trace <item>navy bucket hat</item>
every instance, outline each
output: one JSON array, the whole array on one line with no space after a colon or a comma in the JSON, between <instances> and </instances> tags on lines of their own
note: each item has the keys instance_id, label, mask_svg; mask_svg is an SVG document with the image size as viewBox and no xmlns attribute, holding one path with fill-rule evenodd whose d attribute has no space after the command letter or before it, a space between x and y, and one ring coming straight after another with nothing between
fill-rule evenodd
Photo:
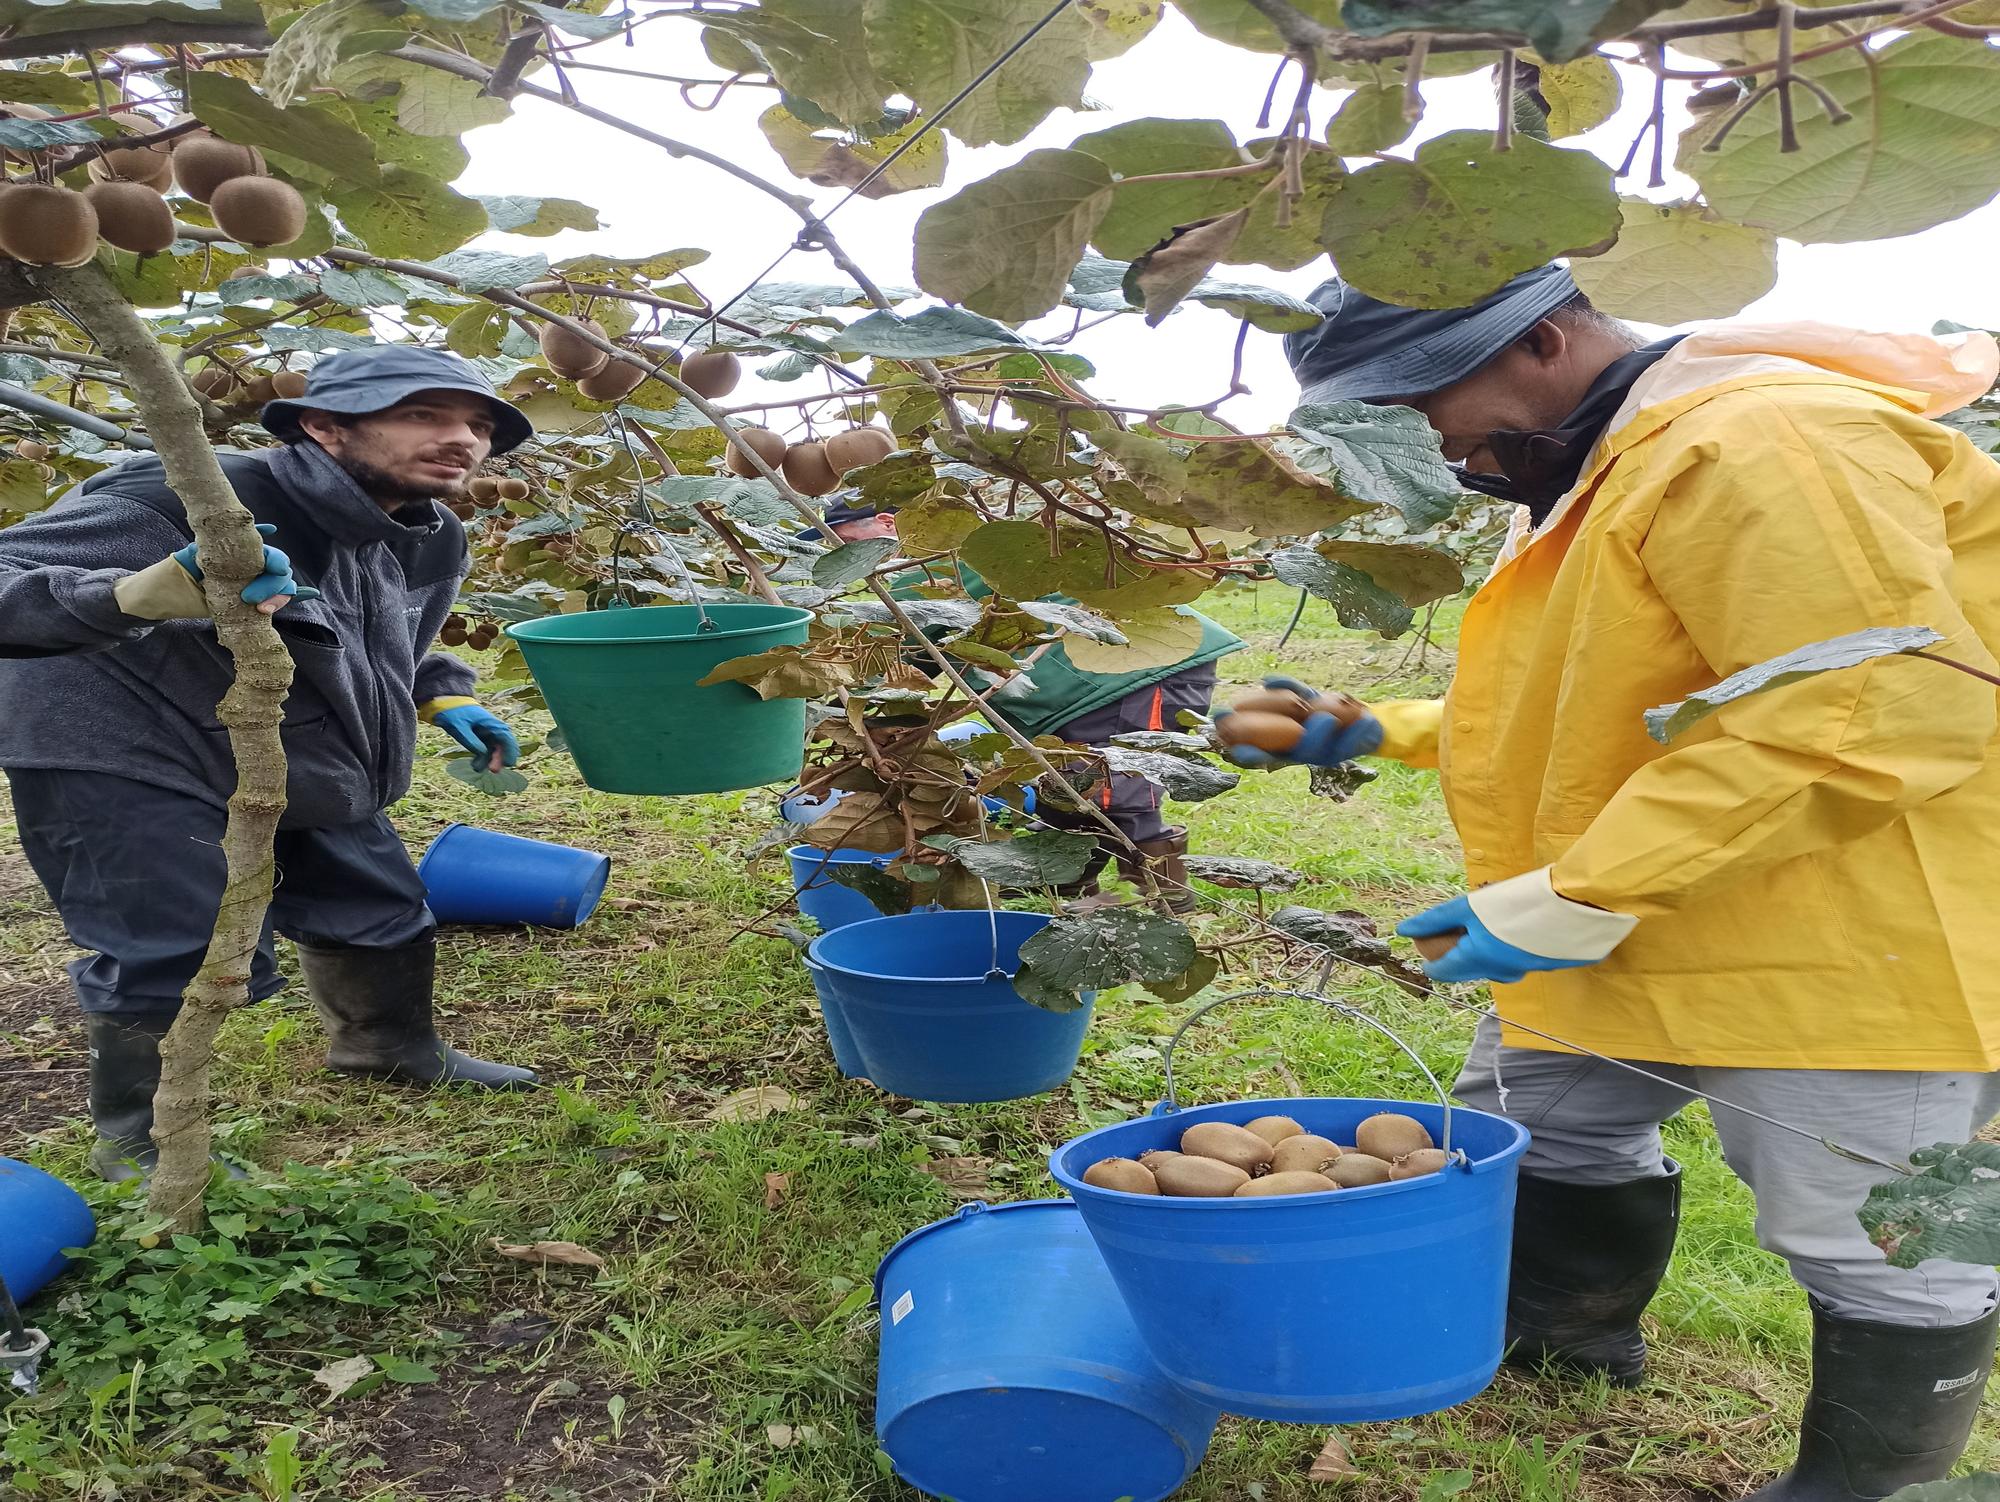
<instances>
[{"instance_id":1,"label":"navy bucket hat","mask_svg":"<svg viewBox=\"0 0 2000 1502\"><path fill-rule=\"evenodd\" d=\"M1285 336L1285 352L1301 386L1301 403L1422 397L1474 373L1549 314L1580 294L1567 268L1552 263L1519 275L1483 300L1459 309L1416 309L1385 303L1360 293L1336 277L1319 286L1307 299L1326 316L1319 324Z\"/></svg>"},{"instance_id":2,"label":"navy bucket hat","mask_svg":"<svg viewBox=\"0 0 2000 1502\"><path fill-rule=\"evenodd\" d=\"M495 419L493 453L506 453L534 435L527 416L501 398L481 370L449 351L412 345L383 344L368 348L342 351L316 362L309 371L307 390L301 398L270 400L260 411L261 424L276 436L289 442L300 436L299 414L314 409L352 415L380 412L420 392L434 390L466 392L486 399Z\"/></svg>"}]
</instances>

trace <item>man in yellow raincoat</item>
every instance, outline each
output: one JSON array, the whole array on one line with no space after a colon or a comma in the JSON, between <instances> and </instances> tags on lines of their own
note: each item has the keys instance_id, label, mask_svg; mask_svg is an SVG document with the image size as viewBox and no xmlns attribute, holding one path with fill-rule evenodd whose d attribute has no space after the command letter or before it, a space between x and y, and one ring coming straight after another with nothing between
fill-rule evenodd
<instances>
[{"instance_id":1,"label":"man in yellow raincoat","mask_svg":"<svg viewBox=\"0 0 2000 1502\"><path fill-rule=\"evenodd\" d=\"M2000 364L1990 336L1875 335L1819 324L1721 326L1652 344L1591 308L1560 265L1526 273L1474 307L1435 311L1388 307L1333 281L1313 295L1327 320L1287 342L1308 403L1351 399L1416 406L1476 487L1521 503L1500 563L1466 608L1453 687L1444 701L1379 704L1357 724L1307 736L1320 761L1373 752L1441 770L1472 891L1403 924L1405 935L1457 935L1434 978L1501 982L1457 1089L1464 1100L1522 1121L1534 1135L1520 1185L1510 1317L1515 1357L1637 1382L1646 1356L1638 1319L1665 1272L1678 1214L1679 1167L1663 1157L1658 1125L1702 1091L1894 1164L1922 1145L1969 1139L2000 1110L2000 719L1992 686L1934 664L1893 656L1736 701L1667 747L1650 740L1641 715L1790 649L1870 627L1929 626L1946 638L1935 650L1992 672L2000 649L2000 465L1936 419L1989 390ZM1793 1470L1755 1494L1763 1502L1850 1502L1946 1475L1966 1443L1992 1361L1999 1289L1992 1269L1941 1261L1892 1269L1855 1217L1870 1188L1892 1175L1719 1104L1714 1122L1730 1165L1756 1192L1760 1243L1787 1259L1813 1304L1815 1377ZM1645 1066L1659 1084L1554 1041Z\"/></svg>"}]
</instances>

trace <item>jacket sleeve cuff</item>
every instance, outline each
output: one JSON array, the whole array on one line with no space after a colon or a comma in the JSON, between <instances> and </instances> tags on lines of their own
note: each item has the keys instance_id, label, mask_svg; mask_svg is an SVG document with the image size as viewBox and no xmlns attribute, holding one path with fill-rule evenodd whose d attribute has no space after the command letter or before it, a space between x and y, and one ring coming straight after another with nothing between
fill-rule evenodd
<instances>
[{"instance_id":1,"label":"jacket sleeve cuff","mask_svg":"<svg viewBox=\"0 0 2000 1502\"><path fill-rule=\"evenodd\" d=\"M1594 962L1607 957L1637 926L1638 918L1574 902L1556 893L1549 866L1479 888L1467 898L1474 915L1495 937L1528 953L1551 959Z\"/></svg>"},{"instance_id":2,"label":"jacket sleeve cuff","mask_svg":"<svg viewBox=\"0 0 2000 1502\"><path fill-rule=\"evenodd\" d=\"M170 557L118 579L111 589L118 609L126 615L143 620L208 619L210 612L202 587L180 563Z\"/></svg>"},{"instance_id":3,"label":"jacket sleeve cuff","mask_svg":"<svg viewBox=\"0 0 2000 1502\"><path fill-rule=\"evenodd\" d=\"M477 705L479 701L475 697L461 696L442 696L425 701L417 706L417 712L419 719L426 723L433 723L438 715L451 709L468 706Z\"/></svg>"},{"instance_id":4,"label":"jacket sleeve cuff","mask_svg":"<svg viewBox=\"0 0 2000 1502\"><path fill-rule=\"evenodd\" d=\"M1370 705L1369 711L1383 727L1383 742L1373 754L1419 766L1436 766L1445 706L1443 700L1399 700Z\"/></svg>"}]
</instances>

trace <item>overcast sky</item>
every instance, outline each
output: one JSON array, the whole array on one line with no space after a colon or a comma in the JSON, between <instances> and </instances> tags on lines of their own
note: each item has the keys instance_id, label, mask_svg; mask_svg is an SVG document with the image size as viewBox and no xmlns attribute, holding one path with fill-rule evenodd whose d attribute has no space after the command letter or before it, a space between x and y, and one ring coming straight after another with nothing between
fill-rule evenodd
<instances>
[{"instance_id":1,"label":"overcast sky","mask_svg":"<svg viewBox=\"0 0 2000 1502\"><path fill-rule=\"evenodd\" d=\"M798 220L777 202L699 162L683 160L547 103L523 98L511 120L467 136L471 160L461 191L575 197L596 206L605 229L538 240L492 239L559 258L589 250L630 256L678 246L703 246L713 255L690 276L711 299L732 295L767 265L798 231ZM947 182L942 189L851 203L830 222L845 246L880 282L910 285L913 223L926 206L1039 146L1065 146L1086 132L1149 116L1220 118L1249 140L1276 59L1210 42L1169 9L1158 28L1125 56L1096 65L1088 89L1095 111L1058 111L1018 146L971 149L952 139ZM1906 238L1844 245L1781 245L1778 286L1742 316L1822 319L1884 329L1925 330L1938 318L2000 328L2000 286L1992 248L2000 242L2000 206L1990 205L1966 218ZM1135 315L1084 335L1077 347L1097 364L1096 395L1128 406L1210 401L1225 384L1235 320L1189 304L1151 331ZM712 113L689 110L670 85L578 70L572 80L585 101L724 155L829 207L840 195L792 178L758 130L755 119L777 97L769 89L735 88ZM710 74L692 23L660 20L639 30L635 47L606 44L584 54L585 59L663 72ZM1280 420L1296 394L1276 336L1253 332L1245 370L1252 390L1223 411L1240 425ZM1490 73L1426 84L1427 114L1410 144L1454 128L1489 127L1495 118ZM1617 163L1643 121L1649 89L1643 73L1626 69L1626 103L1608 124L1574 141ZM1324 260L1293 274L1252 266L1230 275L1303 294L1328 274ZM795 252L773 278L838 282L841 277L824 254ZM1667 189L1647 191L1642 170L1621 189L1665 200L1691 195L1693 185L1671 173ZM1321 89L1313 124L1319 130L1341 96ZM805 395L803 383L769 389L774 397ZM754 398L748 382L731 402Z\"/></svg>"}]
</instances>

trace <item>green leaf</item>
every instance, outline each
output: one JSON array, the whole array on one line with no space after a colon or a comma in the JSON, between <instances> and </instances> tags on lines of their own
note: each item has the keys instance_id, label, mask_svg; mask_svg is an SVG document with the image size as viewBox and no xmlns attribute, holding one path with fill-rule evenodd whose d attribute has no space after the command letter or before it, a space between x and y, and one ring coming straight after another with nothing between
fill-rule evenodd
<instances>
[{"instance_id":1,"label":"green leaf","mask_svg":"<svg viewBox=\"0 0 2000 1502\"><path fill-rule=\"evenodd\" d=\"M1406 632L1414 618L1411 608L1364 573L1341 563L1334 562L1309 548L1295 546L1282 549L1268 558L1274 574L1280 581L1301 588L1333 605L1339 623L1351 629L1371 629L1388 639Z\"/></svg>"},{"instance_id":2,"label":"green leaf","mask_svg":"<svg viewBox=\"0 0 2000 1502\"><path fill-rule=\"evenodd\" d=\"M1189 855L1183 860L1189 876L1227 889L1286 892L1294 890L1308 879L1304 874L1272 862L1242 857Z\"/></svg>"},{"instance_id":3,"label":"green leaf","mask_svg":"<svg viewBox=\"0 0 2000 1502\"><path fill-rule=\"evenodd\" d=\"M313 279L296 273L279 276L260 274L231 276L216 290L224 303L239 303L252 299L296 302L312 294L317 288Z\"/></svg>"},{"instance_id":4,"label":"green leaf","mask_svg":"<svg viewBox=\"0 0 2000 1502\"><path fill-rule=\"evenodd\" d=\"M1525 35L1542 57L1559 62L1578 56L1595 40L1617 37L1671 4L1674 0L1347 0L1340 15L1346 27L1360 36L1374 36L1407 31L1444 32L1511 32Z\"/></svg>"},{"instance_id":5,"label":"green leaf","mask_svg":"<svg viewBox=\"0 0 2000 1502\"><path fill-rule=\"evenodd\" d=\"M1909 1160L1918 1173L1876 1185L1859 1211L1859 1218L1871 1241L1884 1252L1891 1267L1910 1268L1933 1258L1990 1267L2000 1260L2000 1143L1978 1141L1961 1144L1941 1144L1912 1151Z\"/></svg>"},{"instance_id":6,"label":"green leaf","mask_svg":"<svg viewBox=\"0 0 2000 1502\"><path fill-rule=\"evenodd\" d=\"M565 198L541 198L513 195L496 196L474 195L486 209L492 229L528 236L549 236L566 229L593 230L601 228L596 209L579 201Z\"/></svg>"},{"instance_id":7,"label":"green leaf","mask_svg":"<svg viewBox=\"0 0 2000 1502\"><path fill-rule=\"evenodd\" d=\"M438 1373L423 1363L390 1355L376 1357L378 1367L390 1381L407 1384L427 1384L438 1380Z\"/></svg>"},{"instance_id":8,"label":"green leaf","mask_svg":"<svg viewBox=\"0 0 2000 1502\"><path fill-rule=\"evenodd\" d=\"M1231 791L1239 785L1241 775L1205 759L1195 759L1166 752L1140 749L1113 744L1100 748L1108 767L1114 772L1140 775L1159 785L1170 800L1182 802L1205 801Z\"/></svg>"},{"instance_id":9,"label":"green leaf","mask_svg":"<svg viewBox=\"0 0 2000 1502\"><path fill-rule=\"evenodd\" d=\"M1178 1005L1191 999L1212 984L1220 972L1219 957L1202 951L1181 975L1163 980L1150 981L1142 983L1147 993L1170 1005Z\"/></svg>"},{"instance_id":10,"label":"green leaf","mask_svg":"<svg viewBox=\"0 0 2000 1502\"><path fill-rule=\"evenodd\" d=\"M395 64L392 75L402 83L396 98L398 123L407 131L426 136L456 136L479 127L497 123L511 116L512 106L509 100L483 94L477 81L460 78L423 65L390 60Z\"/></svg>"},{"instance_id":11,"label":"green leaf","mask_svg":"<svg viewBox=\"0 0 2000 1502\"><path fill-rule=\"evenodd\" d=\"M1696 203L1656 204L1634 196L1621 200L1622 225L1616 243L1599 255L1572 258L1571 274L1596 307L1611 316L1661 324L1730 317L1772 289L1777 279L1777 239L1768 231L1726 222Z\"/></svg>"},{"instance_id":12,"label":"green leaf","mask_svg":"<svg viewBox=\"0 0 2000 1502\"><path fill-rule=\"evenodd\" d=\"M1307 151L1300 166L1303 192L1287 209L1282 180L1275 177L1265 184L1252 200L1250 217L1232 253L1236 262L1260 264L1281 271L1298 270L1316 261L1322 254L1321 233L1327 212L1342 192L1350 177L1340 156L1330 151ZM1246 149L1257 155L1268 155L1278 145L1273 139L1252 140Z\"/></svg>"},{"instance_id":13,"label":"green leaf","mask_svg":"<svg viewBox=\"0 0 2000 1502\"><path fill-rule=\"evenodd\" d=\"M971 532L984 524L984 517L968 503L947 494L934 491L898 512L897 520L898 536L905 546L916 553L949 551L957 548Z\"/></svg>"},{"instance_id":14,"label":"green leaf","mask_svg":"<svg viewBox=\"0 0 2000 1502\"><path fill-rule=\"evenodd\" d=\"M546 277L550 271L547 258L541 254L515 255L494 251L469 248L452 252L430 263L433 269L458 277L461 291L476 293L497 289L513 290Z\"/></svg>"},{"instance_id":15,"label":"green leaf","mask_svg":"<svg viewBox=\"0 0 2000 1502\"><path fill-rule=\"evenodd\" d=\"M566 34L597 40L618 34L634 19L629 11L622 10L611 14L597 14L538 3L533 0L511 0L515 8L548 23Z\"/></svg>"},{"instance_id":16,"label":"green leaf","mask_svg":"<svg viewBox=\"0 0 2000 1502\"><path fill-rule=\"evenodd\" d=\"M1136 981L1169 981L1185 973L1198 956L1193 938L1184 924L1142 907L1103 908L1082 917L1059 917L1030 937L1020 949L1021 965L1014 982L1024 999L1053 1011L1072 1011L1082 1004L1080 993Z\"/></svg>"},{"instance_id":17,"label":"green leaf","mask_svg":"<svg viewBox=\"0 0 2000 1502\"><path fill-rule=\"evenodd\" d=\"M1249 205L1263 185L1262 178L1252 176L1114 185L1112 201L1090 239L1105 256L1129 261L1156 244L1176 226L1220 215ZM1070 149L1096 157L1118 178L1236 167L1250 160L1223 121L1146 118L1077 137Z\"/></svg>"},{"instance_id":18,"label":"green leaf","mask_svg":"<svg viewBox=\"0 0 2000 1502\"><path fill-rule=\"evenodd\" d=\"M398 95L393 91L374 98L353 94L325 106L338 112L371 141L380 166L399 166L442 181L456 180L469 162L469 154L455 136L424 136L405 129L398 120Z\"/></svg>"},{"instance_id":19,"label":"green leaf","mask_svg":"<svg viewBox=\"0 0 2000 1502\"><path fill-rule=\"evenodd\" d=\"M512 324L507 309L490 303L477 303L458 313L446 327L445 343L451 351L467 358L491 357L499 354L502 337Z\"/></svg>"},{"instance_id":20,"label":"green leaf","mask_svg":"<svg viewBox=\"0 0 2000 1502\"><path fill-rule=\"evenodd\" d=\"M1915 652L1945 640L1937 631L1921 626L1871 628L1803 646L1741 670L1679 702L1647 710L1644 715L1647 733L1664 746L1727 704L1743 698L1823 673L1856 666L1879 658Z\"/></svg>"},{"instance_id":21,"label":"green leaf","mask_svg":"<svg viewBox=\"0 0 2000 1502\"><path fill-rule=\"evenodd\" d=\"M1365 965L1381 965L1392 957L1388 944L1378 936L1374 920L1359 912L1349 911L1332 912L1299 906L1287 906L1270 915L1270 925L1297 939Z\"/></svg>"},{"instance_id":22,"label":"green leaf","mask_svg":"<svg viewBox=\"0 0 2000 1502\"><path fill-rule=\"evenodd\" d=\"M275 41L265 59L262 78L264 95L278 106L287 106L329 77L341 61L341 43L351 33L366 28L380 28L387 8L372 0L323 0L297 16Z\"/></svg>"},{"instance_id":23,"label":"green leaf","mask_svg":"<svg viewBox=\"0 0 2000 1502\"><path fill-rule=\"evenodd\" d=\"M1202 637L1201 618L1169 607L1157 607L1127 616L1118 623L1124 642L1103 642L1079 635L1065 638L1062 649L1073 666L1086 673L1114 675L1177 664L1194 652Z\"/></svg>"},{"instance_id":24,"label":"green leaf","mask_svg":"<svg viewBox=\"0 0 2000 1502\"><path fill-rule=\"evenodd\" d=\"M8 101L48 107L57 113L79 112L96 107L93 87L85 78L46 67L16 67L0 72L0 97Z\"/></svg>"},{"instance_id":25,"label":"green leaf","mask_svg":"<svg viewBox=\"0 0 2000 1502\"><path fill-rule=\"evenodd\" d=\"M866 47L883 81L910 98L922 115L933 115L1046 17L1049 7L1041 0L866 0L861 7ZM1094 32L1090 22L1068 7L947 116L947 129L967 145L1012 144L1022 140L1057 108L1081 108ZM855 53L865 50L852 35L852 0L825 0L843 19L836 34Z\"/></svg>"},{"instance_id":26,"label":"green leaf","mask_svg":"<svg viewBox=\"0 0 2000 1502\"><path fill-rule=\"evenodd\" d=\"M1164 11L1163 0L1076 0L1075 9L1092 25L1091 37L1086 50L1091 61L1100 61L1121 55L1149 33L1158 23Z\"/></svg>"},{"instance_id":27,"label":"green leaf","mask_svg":"<svg viewBox=\"0 0 2000 1502\"><path fill-rule=\"evenodd\" d=\"M1041 149L929 208L916 221L915 278L926 291L999 320L1019 323L1055 308L1091 233L1111 202L1111 175L1099 159L1078 151Z\"/></svg>"},{"instance_id":28,"label":"green leaf","mask_svg":"<svg viewBox=\"0 0 2000 1502\"><path fill-rule=\"evenodd\" d=\"M1725 110L1698 120L1683 136L1677 164L1698 181L1705 199L1724 218L1806 242L1845 242L1907 235L1962 216L2000 192L2000 52L1940 35L1921 32L1878 50L1855 48L1799 65L1798 71L1827 89L1854 118L1836 126L1803 90L1798 95L1798 152L1782 153L1776 101L1768 99L1734 127L1718 152L1703 150Z\"/></svg>"},{"instance_id":29,"label":"green leaf","mask_svg":"<svg viewBox=\"0 0 2000 1502\"><path fill-rule=\"evenodd\" d=\"M1156 326L1199 285L1218 261L1225 259L1247 220L1249 209L1243 208L1226 215L1175 227L1167 237L1133 261L1122 285L1126 300L1143 307L1147 325ZM1313 312L1306 326L1319 319Z\"/></svg>"},{"instance_id":30,"label":"green leaf","mask_svg":"<svg viewBox=\"0 0 2000 1502\"><path fill-rule=\"evenodd\" d=\"M282 110L258 94L248 83L215 70L194 70L188 78L189 106L215 133L234 143L253 146L316 170L319 179L351 184L372 182L378 174L375 146L369 137L318 105L301 105Z\"/></svg>"},{"instance_id":31,"label":"green leaf","mask_svg":"<svg viewBox=\"0 0 2000 1502\"><path fill-rule=\"evenodd\" d=\"M899 544L897 538L873 538L839 545L814 561L811 569L812 583L824 589L837 589L864 578L898 552Z\"/></svg>"},{"instance_id":32,"label":"green leaf","mask_svg":"<svg viewBox=\"0 0 2000 1502\"><path fill-rule=\"evenodd\" d=\"M1396 507L1412 530L1425 530L1451 516L1466 495L1442 453L1440 437L1423 416L1412 408L1343 401L1305 405L1293 411L1287 424L1305 445L1297 457L1301 468L1329 478L1354 500Z\"/></svg>"},{"instance_id":33,"label":"green leaf","mask_svg":"<svg viewBox=\"0 0 2000 1502\"><path fill-rule=\"evenodd\" d=\"M1326 126L1325 138L1329 146L1343 156L1362 156L1386 151L1405 140L1418 122L1405 113L1407 91L1398 84L1372 84L1361 86L1348 95Z\"/></svg>"},{"instance_id":34,"label":"green leaf","mask_svg":"<svg viewBox=\"0 0 2000 1502\"><path fill-rule=\"evenodd\" d=\"M857 126L878 118L890 89L877 73L876 61L857 33L857 4L852 0L766 0L754 10L701 12L708 29L723 32L754 48L786 93L808 102L830 117Z\"/></svg>"},{"instance_id":35,"label":"green leaf","mask_svg":"<svg viewBox=\"0 0 2000 1502\"><path fill-rule=\"evenodd\" d=\"M1245 0L1176 0L1176 7L1197 30L1217 41L1254 51L1275 53L1287 51L1286 44L1269 22ZM1340 0L1294 0L1294 6L1309 18L1335 29L1342 25Z\"/></svg>"},{"instance_id":36,"label":"green leaf","mask_svg":"<svg viewBox=\"0 0 2000 1502\"><path fill-rule=\"evenodd\" d=\"M1267 441L1202 443L1183 456L1168 442L1141 434L1112 431L1098 436L1102 452L1096 473L1107 499L1122 509L1176 526L1211 527L1275 537L1306 535L1332 527L1370 508L1303 467L1298 456Z\"/></svg>"},{"instance_id":37,"label":"green leaf","mask_svg":"<svg viewBox=\"0 0 2000 1502\"><path fill-rule=\"evenodd\" d=\"M867 140L851 139L800 120L781 104L768 108L757 122L769 143L794 175L823 187L857 188L877 166L923 128L917 119L897 132ZM947 159L947 139L941 132L928 131L860 192L863 198L878 199L909 191L940 186L944 181Z\"/></svg>"},{"instance_id":38,"label":"green leaf","mask_svg":"<svg viewBox=\"0 0 2000 1502\"><path fill-rule=\"evenodd\" d=\"M366 244L372 254L391 259L429 260L457 248L487 228L486 212L477 202L459 195L442 182L395 166L383 173L379 184L336 190L330 199L343 224Z\"/></svg>"},{"instance_id":39,"label":"green leaf","mask_svg":"<svg viewBox=\"0 0 2000 1502\"><path fill-rule=\"evenodd\" d=\"M1616 70L1602 56L1588 55L1566 63L1540 63L1537 88L1548 105L1546 126L1549 137L1556 140L1585 133L1613 118L1622 99L1622 86Z\"/></svg>"},{"instance_id":40,"label":"green leaf","mask_svg":"<svg viewBox=\"0 0 2000 1502\"><path fill-rule=\"evenodd\" d=\"M1015 608L1034 619L1090 641L1115 645L1125 645L1129 638L1117 625L1095 612L1076 605L1046 600L1018 601Z\"/></svg>"},{"instance_id":41,"label":"green leaf","mask_svg":"<svg viewBox=\"0 0 2000 1502\"><path fill-rule=\"evenodd\" d=\"M454 778L489 796L502 797L525 791L530 785L529 779L516 768L503 768L497 772L486 770L486 756L449 757L446 764L446 771Z\"/></svg>"},{"instance_id":42,"label":"green leaf","mask_svg":"<svg viewBox=\"0 0 2000 1502\"><path fill-rule=\"evenodd\" d=\"M401 306L411 295L407 287L397 278L387 273L368 267L332 267L320 274L320 291L331 300L359 309L383 306Z\"/></svg>"},{"instance_id":43,"label":"green leaf","mask_svg":"<svg viewBox=\"0 0 2000 1502\"><path fill-rule=\"evenodd\" d=\"M1416 607L1459 593L1465 586L1463 566L1455 555L1439 547L1410 542L1392 542L1336 539L1319 542L1314 549L1323 558L1365 574L1376 584L1399 597L1407 605Z\"/></svg>"},{"instance_id":44,"label":"green leaf","mask_svg":"<svg viewBox=\"0 0 2000 1502\"><path fill-rule=\"evenodd\" d=\"M759 50L744 40L726 31L705 25L700 37L704 53L711 63L729 75L769 73L769 63Z\"/></svg>"},{"instance_id":45,"label":"green leaf","mask_svg":"<svg viewBox=\"0 0 2000 1502\"><path fill-rule=\"evenodd\" d=\"M296 326L273 324L259 330L258 334L272 352L323 352L377 347L378 342L373 336L316 325Z\"/></svg>"},{"instance_id":46,"label":"green leaf","mask_svg":"<svg viewBox=\"0 0 2000 1502\"><path fill-rule=\"evenodd\" d=\"M0 147L21 151L38 151L68 145L93 143L101 139L99 132L87 124L76 121L48 121L14 118L0 121Z\"/></svg>"},{"instance_id":47,"label":"green leaf","mask_svg":"<svg viewBox=\"0 0 2000 1502\"><path fill-rule=\"evenodd\" d=\"M1033 346L1032 342L1002 324L961 308L927 308L907 318L885 310L866 315L828 338L842 355L883 357L899 359L942 358Z\"/></svg>"},{"instance_id":48,"label":"green leaf","mask_svg":"<svg viewBox=\"0 0 2000 1502\"><path fill-rule=\"evenodd\" d=\"M891 916L909 913L914 903L914 890L911 883L893 876L874 864L850 861L827 862L823 869L827 881L859 892L882 915Z\"/></svg>"},{"instance_id":49,"label":"green leaf","mask_svg":"<svg viewBox=\"0 0 2000 1502\"><path fill-rule=\"evenodd\" d=\"M1520 273L1570 251L1608 239L1616 230L1618 209L1608 164L1590 154L1522 138L1508 152L1495 152L1489 131L1454 131L1422 144L1411 161L1382 161L1350 176L1323 216L1322 239L1344 279L1372 297L1405 306L1443 309L1471 304Z\"/></svg>"},{"instance_id":50,"label":"green leaf","mask_svg":"<svg viewBox=\"0 0 2000 1502\"><path fill-rule=\"evenodd\" d=\"M503 0L407 0L409 8L436 20L449 23L461 23L479 20L498 8Z\"/></svg>"},{"instance_id":51,"label":"green leaf","mask_svg":"<svg viewBox=\"0 0 2000 1502\"><path fill-rule=\"evenodd\" d=\"M1029 889L1059 886L1080 880L1098 846L1097 838L1090 834L1048 830L1018 833L1006 840L951 839L948 844L939 844L966 870L1001 889Z\"/></svg>"},{"instance_id":52,"label":"green leaf","mask_svg":"<svg viewBox=\"0 0 2000 1502\"><path fill-rule=\"evenodd\" d=\"M1048 530L1036 520L990 521L971 532L960 545L960 558L998 592L1018 601L1048 594L1067 595L1088 606L1118 616L1195 599L1206 589L1208 581L1190 570L1138 570L1125 561L1113 562L1101 534L1094 528L1066 526L1058 532L1058 552L1051 558Z\"/></svg>"}]
</instances>

